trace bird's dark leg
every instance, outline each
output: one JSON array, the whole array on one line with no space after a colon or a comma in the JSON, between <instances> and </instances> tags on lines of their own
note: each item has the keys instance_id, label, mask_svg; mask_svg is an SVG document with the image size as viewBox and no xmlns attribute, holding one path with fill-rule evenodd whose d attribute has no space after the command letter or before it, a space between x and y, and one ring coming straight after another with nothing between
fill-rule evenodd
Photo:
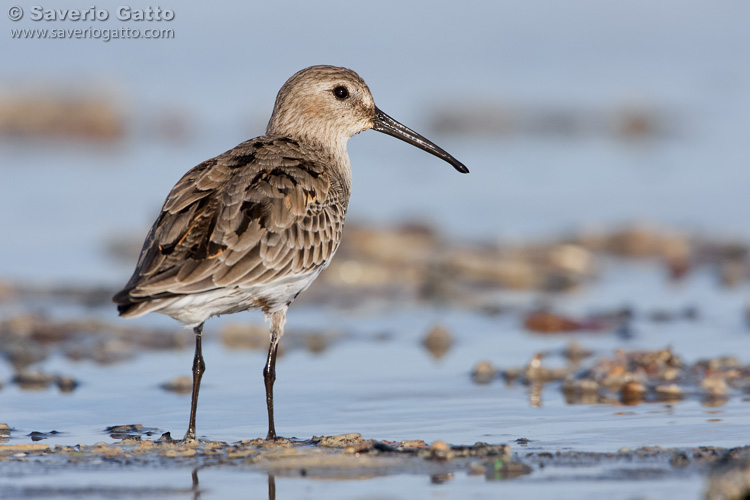
<instances>
[{"instance_id":1,"label":"bird's dark leg","mask_svg":"<svg viewBox=\"0 0 750 500\"><path fill-rule=\"evenodd\" d=\"M280 339L283 334L283 329L286 319L285 310L272 313L268 315L271 322L271 337L267 359L263 372L265 385L267 409L268 413L268 433L266 439L271 440L276 439L276 434L274 420L273 397L273 386L276 378L275 367L278 345Z\"/></svg>"},{"instance_id":2,"label":"bird's dark leg","mask_svg":"<svg viewBox=\"0 0 750 500\"><path fill-rule=\"evenodd\" d=\"M194 328L196 343L195 351L192 370L193 370L193 380L191 406L189 426L184 438L185 442L196 442L196 417L198 396L202 377L205 370L205 364L202 355L201 343L203 323Z\"/></svg>"},{"instance_id":3,"label":"bird's dark leg","mask_svg":"<svg viewBox=\"0 0 750 500\"><path fill-rule=\"evenodd\" d=\"M269 348L267 360L263 371L265 386L268 417L268 431L266 439L268 440L272 440L276 438L276 434L274 422L273 393L273 386L276 378L275 367L278 343L277 341L272 340Z\"/></svg>"}]
</instances>

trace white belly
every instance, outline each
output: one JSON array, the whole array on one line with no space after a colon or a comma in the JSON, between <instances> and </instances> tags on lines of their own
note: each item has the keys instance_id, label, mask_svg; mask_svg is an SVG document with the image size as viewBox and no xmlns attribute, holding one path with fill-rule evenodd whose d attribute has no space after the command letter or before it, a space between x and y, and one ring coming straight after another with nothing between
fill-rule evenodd
<instances>
[{"instance_id":1,"label":"white belly","mask_svg":"<svg viewBox=\"0 0 750 500\"><path fill-rule=\"evenodd\" d=\"M276 281L256 286L244 288L240 287L222 288L210 291L186 295L167 300L152 311L166 314L190 327L194 327L204 322L210 317L215 316L234 313L256 308L260 308L267 314L286 309L298 294L308 288L325 266L322 266L309 273L290 276Z\"/></svg>"}]
</instances>

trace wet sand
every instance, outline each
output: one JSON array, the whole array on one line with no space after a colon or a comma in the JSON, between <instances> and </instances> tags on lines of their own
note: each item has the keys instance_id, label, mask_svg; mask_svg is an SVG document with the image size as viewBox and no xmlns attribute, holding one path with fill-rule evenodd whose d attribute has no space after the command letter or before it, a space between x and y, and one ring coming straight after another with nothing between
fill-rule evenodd
<instances>
[{"instance_id":1,"label":"wet sand","mask_svg":"<svg viewBox=\"0 0 750 500\"><path fill-rule=\"evenodd\" d=\"M247 470L268 476L268 499L276 498L275 483L277 478L299 478L309 480L366 481L383 476L406 475L427 477L432 484L446 484L458 476L471 477L475 481L500 482L524 477L533 482L535 476L542 476L541 481L554 483L571 480L594 482L615 481L627 484L699 478L707 478L706 498L743 498L748 487L747 474L750 469L750 447L730 449L707 447L672 449L645 447L632 450L622 449L615 453L593 453L570 451L556 453L525 451L528 442L521 440L513 446L479 443L469 446L453 446L439 440L429 445L421 441L405 441L397 443L363 439L359 434L315 437L305 441L281 439L271 443L261 439L233 443L214 441L186 445L174 441L166 434L157 440L141 439L142 426L118 426L114 431L126 431L127 435L117 443L50 447L44 444L3 445L0 449L0 462L8 475L20 472L25 476L49 476L129 470L141 474L145 480L155 480L153 470L190 470L192 481L190 488L170 486L131 487L91 486L84 488L68 484L16 485L3 473L0 478L4 483L3 498L20 497L67 496L144 498L156 495L200 496L217 492L200 484L200 476L213 469Z\"/></svg>"}]
</instances>

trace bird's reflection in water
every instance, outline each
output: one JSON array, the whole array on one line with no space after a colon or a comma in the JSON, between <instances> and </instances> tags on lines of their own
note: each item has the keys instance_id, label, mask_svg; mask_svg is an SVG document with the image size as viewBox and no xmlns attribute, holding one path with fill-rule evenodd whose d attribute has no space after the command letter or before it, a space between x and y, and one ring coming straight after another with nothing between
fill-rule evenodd
<instances>
[{"instance_id":1,"label":"bird's reflection in water","mask_svg":"<svg viewBox=\"0 0 750 500\"><path fill-rule=\"evenodd\" d=\"M198 473L199 468L195 468L192 472L192 488L193 496L194 500L199 500L201 497L201 490L200 492Z\"/></svg>"},{"instance_id":2,"label":"bird's reflection in water","mask_svg":"<svg viewBox=\"0 0 750 500\"><path fill-rule=\"evenodd\" d=\"M275 477L273 474L268 474L268 496L269 500L275 500L276 496L276 492Z\"/></svg>"},{"instance_id":3,"label":"bird's reflection in water","mask_svg":"<svg viewBox=\"0 0 750 500\"><path fill-rule=\"evenodd\" d=\"M201 491L199 483L198 471L200 470L200 466L192 470L192 488L193 496L194 500L199 500L201 497ZM268 473L268 500L275 500L276 494L275 475Z\"/></svg>"}]
</instances>

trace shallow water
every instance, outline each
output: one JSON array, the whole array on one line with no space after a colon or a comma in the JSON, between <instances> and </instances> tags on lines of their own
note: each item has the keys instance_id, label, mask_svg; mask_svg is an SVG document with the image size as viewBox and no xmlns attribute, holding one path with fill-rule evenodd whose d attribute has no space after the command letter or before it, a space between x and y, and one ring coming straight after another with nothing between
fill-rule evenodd
<instances>
[{"instance_id":1,"label":"shallow water","mask_svg":"<svg viewBox=\"0 0 750 500\"><path fill-rule=\"evenodd\" d=\"M313 11L304 1L286 4L288 36L278 37L275 4L175 7L177 39L163 42L12 41L14 60L0 68L0 90L61 88L111 96L128 120L124 139L112 145L0 137L0 233L7 236L0 252L0 280L19 284L117 287L126 281L134 263L113 258L107 247L115 240L141 240L170 187L188 168L262 132L277 88L294 70L316 63L344 64L361 72L383 110L431 138L467 164L473 173L462 177L435 158L371 132L350 141L355 186L348 220L388 226L414 220L426 222L448 237L477 241L521 242L553 237L583 227L608 228L633 220L747 242L749 163L750 71L742 47L750 46L746 5L675 1L607 7L590 0L571 4L429 4L372 5L344 12L332 3ZM487 360L500 369L523 367L537 351L547 353L550 365L563 364L559 353L572 339L599 356L611 356L614 349L649 350L669 347L687 362L731 354L747 365L746 283L734 288L719 287L714 273L702 267L678 285L667 283L661 265L604 260L601 278L579 292L553 297L530 292L497 292L492 297L511 312L492 316L466 310L412 304L347 308L295 304L290 311L285 344L312 331L336 332L327 349L317 354L297 347L279 357L276 390L277 428L282 435L300 438L354 432L380 440L512 443L515 452L571 450L613 452L623 447L739 446L746 443L750 402L736 391L724 406L706 407L695 394L685 401L631 406L567 405L557 383L548 384L541 393L541 407L532 406L528 387L495 381L487 386L474 385L469 374L478 361ZM186 425L190 397L166 392L158 386L190 370L192 347L177 351L148 351L113 366L72 361L57 352L41 366L48 372L74 376L81 384L73 393L19 390L9 364L0 363L0 420L14 428L11 443L30 442L29 432L60 432L43 441L51 445L115 441L104 431L109 425L138 423L181 437ZM462 474L438 486L427 477L405 474L354 482L276 478L277 498L482 498L492 495L571 498L699 497L702 476L631 481L597 477L598 471L557 468L507 482L492 482ZM266 434L261 351L230 350L217 339L223 324L263 321L258 313L211 320L206 326L206 364L198 417L199 436L230 442ZM527 120L537 112L570 111L570 116L607 118L623 109L645 109L666 122L666 132L628 139L590 127L580 132L437 133L434 120L437 111L477 105L513 110ZM0 473L0 498L29 485L75 488L93 485L130 489L119 495L148 497L154 491L132 489L134 483L151 481L176 488L164 495L192 497L190 470L178 468L162 471L127 470ZM628 305L638 312L630 339L609 332L542 336L523 330L521 313L541 301L551 301L557 310L578 316ZM202 498L221 498L247 491L265 496L268 477L257 472L209 469L200 472ZM93 308L48 300L28 303L8 298L0 302L0 319L40 311L57 319L102 318L116 322L114 308ZM433 324L445 324L456 342L443 358L434 359L420 343ZM172 142L153 133L154 123L172 111L186 120L187 134ZM650 321L646 316L654 310L680 311L689 306L699 310L698 320ZM169 318L149 317L122 324L179 329ZM362 36L362 18L399 37ZM256 50L257 42L277 39L273 50Z\"/></svg>"},{"instance_id":2,"label":"shallow water","mask_svg":"<svg viewBox=\"0 0 750 500\"><path fill-rule=\"evenodd\" d=\"M548 384L541 393L541 407L531 407L528 386L505 386L500 380L486 386L473 384L468 373L477 361L486 359L502 369L521 367L538 351L551 353L551 364L562 364L553 358L572 338L599 355L610 355L616 347L648 350L669 346L688 362L741 350L746 333L738 324L735 332L702 319L697 325L685 322L656 329L646 322L636 325L637 336L625 344L611 333L563 335L552 338L526 333L516 324L517 318L478 318L459 311L414 310L390 312L388 320L377 316L340 317L327 324L321 314L300 309L291 314L287 341L291 341L296 328L331 328L348 333L320 354L296 349L279 357L276 390L277 429L284 436L306 439L312 436L358 432L367 437L396 441L415 439L463 444L478 441L501 443L530 438L528 449L554 451L561 449L608 451L643 445L669 447L712 445L723 447L735 447L750 415L750 402L736 396L720 408L706 407L693 398L677 403L652 403L629 407L566 404L557 384ZM45 372L73 375L82 384L71 394L59 393L56 388L32 393L11 385L3 389L3 419L15 427L14 439L36 431L61 433L44 441L52 445L113 441L104 430L105 426L138 423L180 436L186 425L189 396L167 393L158 386L180 374L189 375L193 349L142 353L135 360L104 367L90 362L72 362L60 356L44 363ZM236 441L265 434L264 396L261 372L266 354L261 351L229 350L212 336L221 322L213 321L206 327L204 354L207 366L202 385L198 423L199 435L209 440ZM426 330L434 321L446 325L455 333L456 345L443 358L436 360L419 343ZM7 366L0 375L8 381L11 374Z\"/></svg>"},{"instance_id":3,"label":"shallow water","mask_svg":"<svg viewBox=\"0 0 750 500\"><path fill-rule=\"evenodd\" d=\"M601 498L584 479L587 472L542 472L538 478L522 478L512 481L486 481L482 478L459 475L442 484L433 484L427 477L408 474L352 480L306 480L298 478L274 478L275 498L313 499L318 498L370 500L377 499L395 500L413 498L413 492L419 492L420 498L461 498L474 499L498 496L525 497L532 491L540 498L551 497L565 499ZM198 471L199 495L193 493L193 471L185 469L159 471L158 479L142 471L133 472L113 471L97 474L95 478L85 474L69 476L64 479L65 487L58 489L62 478L57 474L48 474L41 480L37 477L19 477L13 483L13 488L23 489L28 498L43 497L53 494L91 498L118 498L124 495L131 498L149 498L155 495L166 498L226 498L241 493L254 498L270 498L267 475L228 469L206 469ZM613 499L629 499L648 492L649 498L695 498L702 485L694 477L663 480L645 480L635 483L614 479L598 481L596 489L600 491L610 491Z\"/></svg>"}]
</instances>

